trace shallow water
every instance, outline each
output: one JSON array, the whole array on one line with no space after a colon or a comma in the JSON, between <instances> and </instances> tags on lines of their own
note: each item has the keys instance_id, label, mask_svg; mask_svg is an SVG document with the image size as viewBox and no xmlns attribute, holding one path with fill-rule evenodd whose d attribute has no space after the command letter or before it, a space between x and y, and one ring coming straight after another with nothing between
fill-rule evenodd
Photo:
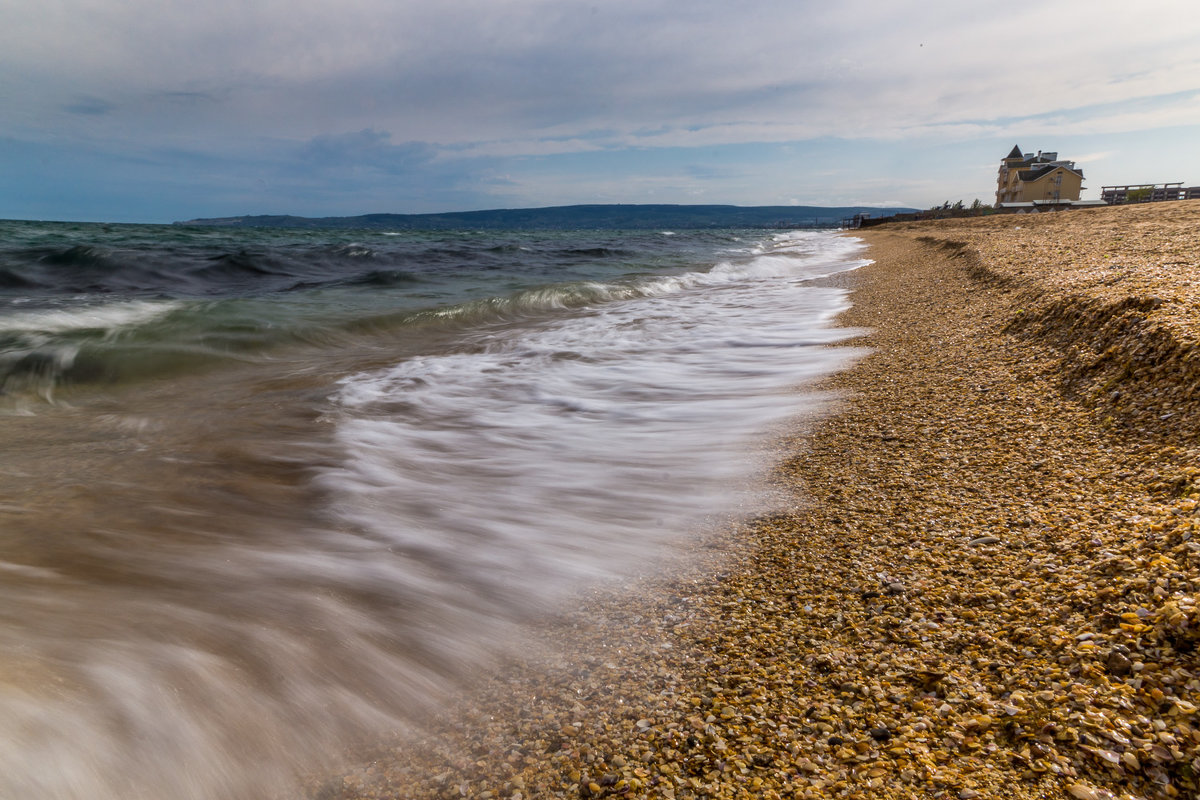
<instances>
[{"instance_id":1,"label":"shallow water","mask_svg":"<svg viewBox=\"0 0 1200 800\"><path fill-rule=\"evenodd\" d=\"M854 350L824 347L853 333L830 325L847 294L813 280L860 266L857 242L820 232L587 233L452 235L179 231L138 226L106 236L88 226L42 226L0 257L8 276L0 320L6 395L0 432L0 796L35 798L233 798L266 796L353 736L400 727L429 709L522 629L590 581L615 580L662 558L707 520L733 511L758 470L757 446L774 427L823 405L803 384L847 364Z\"/></svg>"}]
</instances>

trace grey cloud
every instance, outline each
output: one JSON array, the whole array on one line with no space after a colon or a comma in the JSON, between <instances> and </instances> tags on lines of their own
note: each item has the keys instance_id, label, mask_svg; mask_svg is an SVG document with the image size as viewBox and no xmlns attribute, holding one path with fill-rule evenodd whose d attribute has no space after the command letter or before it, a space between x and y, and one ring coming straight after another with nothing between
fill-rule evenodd
<instances>
[{"instance_id":1,"label":"grey cloud","mask_svg":"<svg viewBox=\"0 0 1200 800\"><path fill-rule=\"evenodd\" d=\"M192 105L218 102L218 98L212 93L200 91L162 91L153 95L151 99L157 99L162 101L185 105Z\"/></svg>"},{"instance_id":2,"label":"grey cloud","mask_svg":"<svg viewBox=\"0 0 1200 800\"><path fill-rule=\"evenodd\" d=\"M653 138L657 144L686 143L701 129L732 142L740 129L776 126L781 141L817 132L835 137L865 131L911 131L914 119L943 122L979 116L1018 99L1024 108L1037 107L1037 93L989 58L1013 30L1022 31L1038 16L992 0L968 6L935 0L910 10L853 0L836 5L777 0L745 0L735 6L721 0L614 0L591 5L543 0L450 0L441 4L361 0L338 7L321 0L247 0L225 17L195 8L134 0L108 6L98 18L113 41L93 80L87 68L68 53L54 67L90 93L66 107L76 114L102 115L114 108L94 95L119 96L133 84L160 81L161 104L209 105L212 136L224 127L266 137L300 139L358 129L389 130L398 139L437 142L440 147L498 140L551 141L577 141L583 149L605 139ZM95 34L77 21L56 33L66 52ZM933 22L949 25L955 34L936 36L918 49ZM1035 46L1043 28L1034 26L1024 36ZM1090 64L1083 73L1088 80L1103 80ZM0 68L19 67L0 51ZM1046 92L1051 106L1061 103L1061 92ZM954 104L933 102L939 96L958 98ZM1079 71L1069 57L1060 69Z\"/></svg>"},{"instance_id":3,"label":"grey cloud","mask_svg":"<svg viewBox=\"0 0 1200 800\"><path fill-rule=\"evenodd\" d=\"M63 107L67 111L74 114L88 115L95 116L108 114L115 109L114 105L100 98L92 96L81 96L73 102Z\"/></svg>"},{"instance_id":4,"label":"grey cloud","mask_svg":"<svg viewBox=\"0 0 1200 800\"><path fill-rule=\"evenodd\" d=\"M684 165L683 170L684 174L691 178L704 181L726 178L730 177L728 170L703 164L692 163Z\"/></svg>"},{"instance_id":5,"label":"grey cloud","mask_svg":"<svg viewBox=\"0 0 1200 800\"><path fill-rule=\"evenodd\" d=\"M403 172L432 160L437 152L430 146L421 142L409 142L392 145L390 133L367 128L360 131L314 137L298 149L298 158L308 166L317 168L334 167L340 168L355 167L369 168L387 172Z\"/></svg>"}]
</instances>

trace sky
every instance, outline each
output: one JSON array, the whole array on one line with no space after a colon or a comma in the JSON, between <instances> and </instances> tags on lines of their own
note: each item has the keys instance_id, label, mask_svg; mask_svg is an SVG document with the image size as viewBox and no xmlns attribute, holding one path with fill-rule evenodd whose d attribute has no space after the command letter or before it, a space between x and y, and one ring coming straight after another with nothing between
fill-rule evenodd
<instances>
[{"instance_id":1,"label":"sky","mask_svg":"<svg viewBox=\"0 0 1200 800\"><path fill-rule=\"evenodd\" d=\"M1011 149L1056 151L1085 172L1084 198L1097 198L1101 185L1177 181L1200 186L1200 18L1193 0L822 0L203 0L0 0L0 218L152 223L247 214L341 215L433 212L593 203L715 203L740 205L911 206L993 200L999 162Z\"/></svg>"}]
</instances>

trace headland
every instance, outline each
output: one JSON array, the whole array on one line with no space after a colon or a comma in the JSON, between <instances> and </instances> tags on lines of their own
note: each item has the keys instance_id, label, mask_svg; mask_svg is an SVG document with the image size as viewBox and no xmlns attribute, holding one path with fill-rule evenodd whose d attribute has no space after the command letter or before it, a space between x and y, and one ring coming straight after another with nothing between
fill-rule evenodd
<instances>
[{"instance_id":1,"label":"headland","mask_svg":"<svg viewBox=\"0 0 1200 800\"><path fill-rule=\"evenodd\" d=\"M583 205L416 214L377 213L346 217L305 217L286 215L257 215L195 219L173 224L203 227L233 227L378 230L391 231L496 230L645 230L676 229L837 227L856 214L880 214L884 209L866 206L756 206L645 204L591 204ZM908 212L916 209L897 208L892 212Z\"/></svg>"}]
</instances>

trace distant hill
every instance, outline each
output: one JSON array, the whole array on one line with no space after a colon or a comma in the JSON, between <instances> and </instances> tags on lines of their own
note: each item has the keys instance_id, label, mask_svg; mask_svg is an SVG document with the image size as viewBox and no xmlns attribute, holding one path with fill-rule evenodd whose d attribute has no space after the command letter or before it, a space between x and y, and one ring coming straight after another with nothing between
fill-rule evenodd
<instances>
[{"instance_id":1,"label":"distant hill","mask_svg":"<svg viewBox=\"0 0 1200 800\"><path fill-rule=\"evenodd\" d=\"M861 212L875 216L916 210L912 209L868 207L772 206L614 204L608 205L597 204L521 209L505 209L427 214L371 214L348 217L325 217L313 218L285 215L262 215L196 219L173 223L177 225L232 227L312 228L411 230L500 229L572 229L747 228L833 227Z\"/></svg>"}]
</instances>

